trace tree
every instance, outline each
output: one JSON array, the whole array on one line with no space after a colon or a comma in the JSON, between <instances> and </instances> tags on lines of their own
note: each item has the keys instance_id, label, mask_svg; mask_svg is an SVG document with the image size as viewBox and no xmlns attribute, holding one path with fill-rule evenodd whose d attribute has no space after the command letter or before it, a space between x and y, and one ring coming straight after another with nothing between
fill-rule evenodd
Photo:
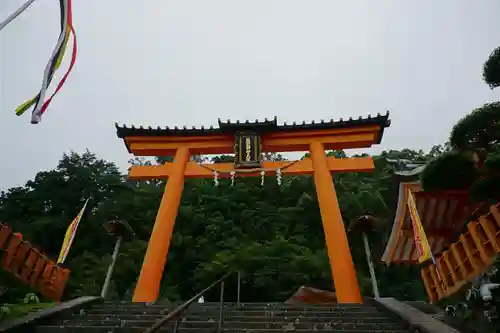
<instances>
[{"instance_id":1,"label":"tree","mask_svg":"<svg viewBox=\"0 0 500 333\"><path fill-rule=\"evenodd\" d=\"M489 103L473 111L469 114L461 119L454 127L450 135L450 142L453 148L463 152L470 151L476 153L481 166L489 153L498 149L500 144L500 102Z\"/></svg>"},{"instance_id":2,"label":"tree","mask_svg":"<svg viewBox=\"0 0 500 333\"><path fill-rule=\"evenodd\" d=\"M274 177L266 176L264 186L260 186L260 178L236 177L234 187L229 179L221 179L218 187L214 187L211 179L187 179L185 185L160 292L162 297L171 300L187 299L229 270L241 270L243 278L242 299L246 301L284 301L303 284L326 289L333 287L320 214L312 176L284 177L280 187ZM53 258L57 257L65 231L87 197L91 198L78 230L66 264L72 271L65 295L67 299L82 295L99 294L115 241L104 229L102 224L117 217L128 222L137 234L137 238L124 243L115 268L110 290L110 298L129 300L132 296L166 181L127 181L114 164L99 158L90 152L65 154L54 170L40 172L23 186L6 190L0 194L0 220L9 223L27 239ZM392 223L397 197L397 184L391 176L391 170L383 156L373 156L378 169L372 174L347 173L335 175L335 185L346 223L361 215L369 213L377 217L382 225L370 236L382 295L393 295L404 292L398 289L404 283L413 285L404 297L424 299L425 295L413 271L400 268L386 268L378 262ZM349 235L353 255L363 293L370 294L371 287L366 266L362 240L354 235ZM384 156L419 156L424 153L406 150L381 153ZM169 160L162 157L155 161L139 158L133 160L133 164L148 165ZM231 299L236 299L236 286L228 282L226 295ZM233 162L233 156L214 156L213 162ZM342 150L328 153L342 159L346 155ZM272 160L284 159L279 153L265 157ZM218 294L207 295L206 300L217 299ZM201 162L207 159L201 156L195 159Z\"/></svg>"},{"instance_id":3,"label":"tree","mask_svg":"<svg viewBox=\"0 0 500 333\"><path fill-rule=\"evenodd\" d=\"M447 152L431 160L426 166L421 175L421 182L422 188L426 191L455 190L467 190L478 177L478 172L474 160L469 156L462 153L454 152Z\"/></svg>"},{"instance_id":4,"label":"tree","mask_svg":"<svg viewBox=\"0 0 500 333\"><path fill-rule=\"evenodd\" d=\"M485 63L483 67L483 77L485 82L489 85L491 89L493 89L500 86L500 47L493 50L488 59Z\"/></svg>"},{"instance_id":5,"label":"tree","mask_svg":"<svg viewBox=\"0 0 500 333\"><path fill-rule=\"evenodd\" d=\"M425 191L457 189L468 190L470 198L478 202L484 202L490 200L500 200L500 153L500 102L494 102L485 104L459 120L450 133L450 145L453 150L439 155L427 166L422 174L422 184ZM500 47L495 49L484 65L483 76L487 84L494 88L500 85Z\"/></svg>"}]
</instances>

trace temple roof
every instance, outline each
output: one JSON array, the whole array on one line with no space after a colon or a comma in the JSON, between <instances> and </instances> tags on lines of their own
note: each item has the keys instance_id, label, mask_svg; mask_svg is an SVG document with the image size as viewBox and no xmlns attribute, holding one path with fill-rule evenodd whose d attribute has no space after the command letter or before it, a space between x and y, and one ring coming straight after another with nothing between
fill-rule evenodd
<instances>
[{"instance_id":1,"label":"temple roof","mask_svg":"<svg viewBox=\"0 0 500 333\"><path fill-rule=\"evenodd\" d=\"M384 115L378 114L373 118L370 114L367 118L360 117L357 119L350 118L347 120L342 119L336 120L332 119L328 121L321 120L319 123L314 121L298 123L286 124L278 125L276 116L273 120L266 119L262 121L257 120L253 122L248 121L242 122L231 122L230 120L223 122L219 119L219 127L215 128L211 126L207 128L203 127L195 128L197 127L188 128L185 126L181 128L177 127L167 127L161 128L159 125L157 128L138 126L140 127L121 125L115 124L118 138L124 138L128 136L194 136L224 134L231 134L237 131L250 130L261 133L270 132L292 131L303 130L315 130L345 128L354 127L376 125L380 126L380 134L378 140L380 142L385 128L390 126L389 111Z\"/></svg>"},{"instance_id":2,"label":"temple roof","mask_svg":"<svg viewBox=\"0 0 500 333\"><path fill-rule=\"evenodd\" d=\"M424 170L426 166L426 162L422 161L414 161L406 159L393 159L387 158L386 161L394 168L393 172L397 179L401 181L409 181L418 180L420 175Z\"/></svg>"},{"instance_id":3,"label":"temple roof","mask_svg":"<svg viewBox=\"0 0 500 333\"><path fill-rule=\"evenodd\" d=\"M411 219L407 207L408 198L406 190L411 189L415 197L416 207L433 254L437 254L443 251L455 240L469 220L473 218L475 211L482 205L470 202L467 191L423 192L418 181L414 182L400 182L399 187L399 196L396 214L391 233L381 260L387 264L400 263L418 264L418 257L415 244Z\"/></svg>"}]
</instances>

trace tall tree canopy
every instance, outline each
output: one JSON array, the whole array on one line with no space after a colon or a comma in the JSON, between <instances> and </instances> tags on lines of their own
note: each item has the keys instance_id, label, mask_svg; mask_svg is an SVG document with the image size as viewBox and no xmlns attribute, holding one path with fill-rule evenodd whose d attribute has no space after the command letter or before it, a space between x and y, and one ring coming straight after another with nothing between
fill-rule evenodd
<instances>
[{"instance_id":1,"label":"tall tree canopy","mask_svg":"<svg viewBox=\"0 0 500 333\"><path fill-rule=\"evenodd\" d=\"M485 63L483 67L483 77L486 83L493 89L500 86L500 46L493 51Z\"/></svg>"},{"instance_id":2,"label":"tall tree canopy","mask_svg":"<svg viewBox=\"0 0 500 333\"><path fill-rule=\"evenodd\" d=\"M457 189L468 190L471 198L476 201L480 202L500 200L500 102L494 102L485 104L459 120L450 133L450 144L452 151L438 156L427 166L422 174L422 185L424 190L453 190ZM492 88L500 86L500 47L494 50L484 65L483 72L484 81Z\"/></svg>"}]
</instances>

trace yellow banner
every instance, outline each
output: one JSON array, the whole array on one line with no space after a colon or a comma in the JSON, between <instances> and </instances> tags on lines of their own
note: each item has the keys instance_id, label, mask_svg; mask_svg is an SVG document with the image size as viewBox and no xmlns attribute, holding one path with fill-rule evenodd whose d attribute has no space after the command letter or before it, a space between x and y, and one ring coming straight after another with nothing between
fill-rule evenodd
<instances>
[{"instance_id":1,"label":"yellow banner","mask_svg":"<svg viewBox=\"0 0 500 333\"><path fill-rule=\"evenodd\" d=\"M88 198L84 205L79 213L74 219L69 226L66 232L63 242L59 257L57 261L57 264L63 264L69 252L69 250L71 246L76 233L77 228L82 217L88 202Z\"/></svg>"},{"instance_id":2,"label":"yellow banner","mask_svg":"<svg viewBox=\"0 0 500 333\"><path fill-rule=\"evenodd\" d=\"M427 261L433 259L432 252L422 225L418 212L416 205L415 199L411 190L408 188L408 199L407 203L412 223L415 244L418 254L419 264Z\"/></svg>"}]
</instances>

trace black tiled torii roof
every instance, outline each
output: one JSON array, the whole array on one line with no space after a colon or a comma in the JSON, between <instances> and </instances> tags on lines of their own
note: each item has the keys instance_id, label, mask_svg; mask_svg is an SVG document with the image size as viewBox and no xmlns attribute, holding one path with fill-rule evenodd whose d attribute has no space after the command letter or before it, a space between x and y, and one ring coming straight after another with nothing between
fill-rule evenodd
<instances>
[{"instance_id":1,"label":"black tiled torii roof","mask_svg":"<svg viewBox=\"0 0 500 333\"><path fill-rule=\"evenodd\" d=\"M321 120L319 123L314 121L298 123L286 124L278 125L276 116L271 120L266 119L263 121L256 120L253 122L248 121L242 122L238 121L234 123L229 120L225 122L218 120L219 127L215 129L212 125L208 128L203 127L197 128L196 127L188 128L185 126L181 128L177 127L169 127L161 128L160 126L153 128L150 126L146 128L142 126L138 127L133 126L129 127L115 123L118 138L124 138L128 136L177 136L175 135L188 136L206 135L217 134L231 134L237 131L252 130L260 133L271 132L278 132L294 130L314 130L344 128L363 126L378 125L382 128L379 137L380 142L384 129L390 126L389 110L384 115L378 114L373 118L370 114L367 118L360 117L357 119L350 118L347 120L342 119L336 120L332 119L328 121Z\"/></svg>"}]
</instances>

